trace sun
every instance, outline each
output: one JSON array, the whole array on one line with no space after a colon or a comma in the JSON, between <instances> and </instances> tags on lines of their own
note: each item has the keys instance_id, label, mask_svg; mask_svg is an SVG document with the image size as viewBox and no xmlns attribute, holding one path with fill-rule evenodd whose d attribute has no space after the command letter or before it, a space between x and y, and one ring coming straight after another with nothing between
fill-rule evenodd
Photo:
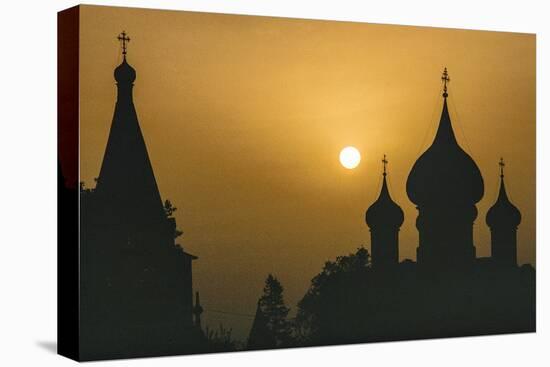
<instances>
[{"instance_id":1,"label":"sun","mask_svg":"<svg viewBox=\"0 0 550 367\"><path fill-rule=\"evenodd\" d=\"M344 168L348 169L352 169L356 168L359 164L361 160L361 156L359 150L352 146L347 146L341 150L339 157L341 163Z\"/></svg>"}]
</instances>

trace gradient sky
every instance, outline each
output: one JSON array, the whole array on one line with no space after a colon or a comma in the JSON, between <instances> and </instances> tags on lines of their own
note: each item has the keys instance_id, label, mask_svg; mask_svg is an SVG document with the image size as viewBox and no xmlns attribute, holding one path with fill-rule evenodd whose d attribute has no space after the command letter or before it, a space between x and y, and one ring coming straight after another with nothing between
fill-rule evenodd
<instances>
[{"instance_id":1,"label":"gradient sky","mask_svg":"<svg viewBox=\"0 0 550 367\"><path fill-rule=\"evenodd\" d=\"M441 71L446 65L451 78L449 97L452 122L460 144L475 159L485 179L485 196L478 205L479 215L475 225L475 240L478 256L490 256L490 239L484 216L496 198L498 186L498 158L505 157L508 196L524 215L518 233L518 262L535 263L535 35L525 34L428 28L122 8L83 6L81 10L81 121L81 180L93 187L93 178L98 176L110 128L116 96L113 69L122 61L117 36L124 28L131 38L127 60L138 71L133 97L162 198L169 199L179 209L175 215L184 235L180 242L187 251L200 257L194 264L194 288L200 291L206 325L217 327L219 322L234 329L236 337L245 339L252 321L251 317L215 313L214 310L253 315L266 275L271 271L282 281L288 305L293 309L325 261L351 252L361 245L370 248L369 232L364 221L364 211L377 197L381 184L381 157L387 153L391 196L406 212L400 235L400 259L414 258L419 236L414 226L417 212L405 193L406 178L415 160L431 144L441 111ZM358 147L364 160L352 171L344 169L337 160L340 150L349 144Z\"/></svg>"}]
</instances>

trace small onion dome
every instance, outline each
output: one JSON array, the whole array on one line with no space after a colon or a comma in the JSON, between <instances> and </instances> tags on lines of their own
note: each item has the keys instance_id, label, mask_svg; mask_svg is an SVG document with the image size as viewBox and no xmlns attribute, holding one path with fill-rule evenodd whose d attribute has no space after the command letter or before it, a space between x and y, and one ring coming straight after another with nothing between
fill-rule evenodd
<instances>
[{"instance_id":1,"label":"small onion dome","mask_svg":"<svg viewBox=\"0 0 550 367\"><path fill-rule=\"evenodd\" d=\"M406 189L409 199L418 206L440 205L450 203L472 205L476 203L484 196L484 183L479 169L473 160L459 145L454 134L448 110L446 97L444 99L443 109L437 133L432 144L417 160L408 176Z\"/></svg>"},{"instance_id":2,"label":"small onion dome","mask_svg":"<svg viewBox=\"0 0 550 367\"><path fill-rule=\"evenodd\" d=\"M386 179L386 174L384 174L382 188L378 199L367 209L365 219L366 217L366 222L369 228L383 227L390 228L399 228L402 224L404 220L404 213L400 206L391 199L388 189Z\"/></svg>"},{"instance_id":3,"label":"small onion dome","mask_svg":"<svg viewBox=\"0 0 550 367\"><path fill-rule=\"evenodd\" d=\"M490 228L499 227L511 227L515 228L521 223L521 214L517 207L512 204L509 199L506 192L503 176L501 174L501 180L499 194L495 203L488 211L486 217L486 223Z\"/></svg>"},{"instance_id":4,"label":"small onion dome","mask_svg":"<svg viewBox=\"0 0 550 367\"><path fill-rule=\"evenodd\" d=\"M114 74L115 79L118 84L130 84L134 82L136 78L136 72L134 68L128 64L124 56L123 62L115 69Z\"/></svg>"}]
</instances>

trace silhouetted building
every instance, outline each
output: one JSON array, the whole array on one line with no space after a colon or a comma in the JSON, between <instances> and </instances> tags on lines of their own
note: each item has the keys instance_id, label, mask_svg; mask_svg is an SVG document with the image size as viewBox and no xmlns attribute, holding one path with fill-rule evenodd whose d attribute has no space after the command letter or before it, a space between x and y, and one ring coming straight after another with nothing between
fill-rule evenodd
<instances>
[{"instance_id":1,"label":"silhouetted building","mask_svg":"<svg viewBox=\"0 0 550 367\"><path fill-rule=\"evenodd\" d=\"M492 258L477 258L473 241L473 223L477 216L476 204L484 195L484 184L480 171L470 156L459 146L453 131L447 105L447 83L449 79L445 68L443 75L443 109L434 141L416 162L409 175L407 183L407 194L419 211L416 223L419 233L419 244L416 263L410 260L398 263L398 231L403 222L403 211L390 197L387 182L385 156L382 187L379 197L366 211L366 220L371 232L371 262L365 248L359 248L356 253L337 257L334 262L327 262L321 272L312 279L310 287L298 305L298 310L294 323L300 332L298 345L327 345L345 343L475 335L535 331L536 317L536 271L531 265L516 266L516 229L521 220L521 213L508 199L505 188L502 159L500 191L496 202L487 213L487 223L491 229ZM261 313L257 313L253 328L257 336L262 325ZM378 271L390 267L392 271Z\"/></svg>"},{"instance_id":2,"label":"silhouetted building","mask_svg":"<svg viewBox=\"0 0 550 367\"><path fill-rule=\"evenodd\" d=\"M486 217L486 222L491 231L491 255L494 263L500 265L517 267L517 228L521 221L521 213L510 201L507 195L504 180L504 163L501 157L499 164L501 169L500 174L500 187L498 197L494 205L488 211Z\"/></svg>"},{"instance_id":3,"label":"silhouetted building","mask_svg":"<svg viewBox=\"0 0 550 367\"><path fill-rule=\"evenodd\" d=\"M404 219L404 214L400 206L393 201L388 190L386 166L387 162L385 154L382 161L383 163L383 176L382 187L378 199L370 206L366 212L366 222L370 229L371 237L371 248L372 264L373 268L385 268L397 265L399 261L399 231Z\"/></svg>"},{"instance_id":4,"label":"silhouetted building","mask_svg":"<svg viewBox=\"0 0 550 367\"><path fill-rule=\"evenodd\" d=\"M112 124L100 173L95 189L81 189L81 239L83 316L83 337L90 340L82 345L97 345L99 350L106 351L113 347L115 355L141 355L183 352L186 346L195 343L195 333L193 319L192 262L196 257L185 252L174 240L177 236L175 220L163 205L136 112L132 95L136 72L128 63L126 57L126 44L129 40L124 31L119 38L123 45L123 61L114 71L118 92ZM147 340L147 349L142 345Z\"/></svg>"},{"instance_id":5,"label":"silhouetted building","mask_svg":"<svg viewBox=\"0 0 550 367\"><path fill-rule=\"evenodd\" d=\"M58 317L58 354L69 355L78 350L79 342L77 336L79 332L79 299L78 295L79 285L79 271L78 222L78 185L76 179L71 184L64 175L61 162L63 157L61 153L58 160L58 185L57 189L58 219L57 229L58 237L58 264L59 264L57 281Z\"/></svg>"},{"instance_id":6,"label":"silhouetted building","mask_svg":"<svg viewBox=\"0 0 550 367\"><path fill-rule=\"evenodd\" d=\"M442 78L444 84L443 107L438 129L434 140L430 147L418 158L409 174L407 182L407 193L409 198L417 207L419 213L416 222L416 226L419 232L419 245L417 249L417 262L423 269L463 269L473 265L476 253L473 240L473 225L478 213L475 205L484 195L484 183L479 169L473 160L459 145L454 134L447 106L447 88L448 76L446 68Z\"/></svg>"}]
</instances>

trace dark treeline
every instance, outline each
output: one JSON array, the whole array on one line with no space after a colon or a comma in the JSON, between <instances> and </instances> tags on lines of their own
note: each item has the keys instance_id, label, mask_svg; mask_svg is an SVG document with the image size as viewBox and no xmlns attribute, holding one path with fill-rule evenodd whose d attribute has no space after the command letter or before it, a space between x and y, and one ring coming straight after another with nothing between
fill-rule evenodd
<instances>
[{"instance_id":1,"label":"dark treeline","mask_svg":"<svg viewBox=\"0 0 550 367\"><path fill-rule=\"evenodd\" d=\"M282 347L323 345L426 338L461 336L532 331L535 327L535 270L529 265L518 267L499 267L481 258L471 271L462 273L444 272L434 276L418 268L416 262L405 260L392 269L372 269L369 252L364 248L359 248L355 253L327 262L321 272L312 279L310 288L299 303L296 317L290 320L282 316L289 313L282 298L282 285L270 275L266 281L264 296L260 299L257 312L248 342L248 349L262 349ZM270 297L269 283L277 283L277 302L282 307L271 309L265 307L265 299ZM284 322L290 333L286 339L278 337L273 318L279 319L278 326Z\"/></svg>"}]
</instances>

